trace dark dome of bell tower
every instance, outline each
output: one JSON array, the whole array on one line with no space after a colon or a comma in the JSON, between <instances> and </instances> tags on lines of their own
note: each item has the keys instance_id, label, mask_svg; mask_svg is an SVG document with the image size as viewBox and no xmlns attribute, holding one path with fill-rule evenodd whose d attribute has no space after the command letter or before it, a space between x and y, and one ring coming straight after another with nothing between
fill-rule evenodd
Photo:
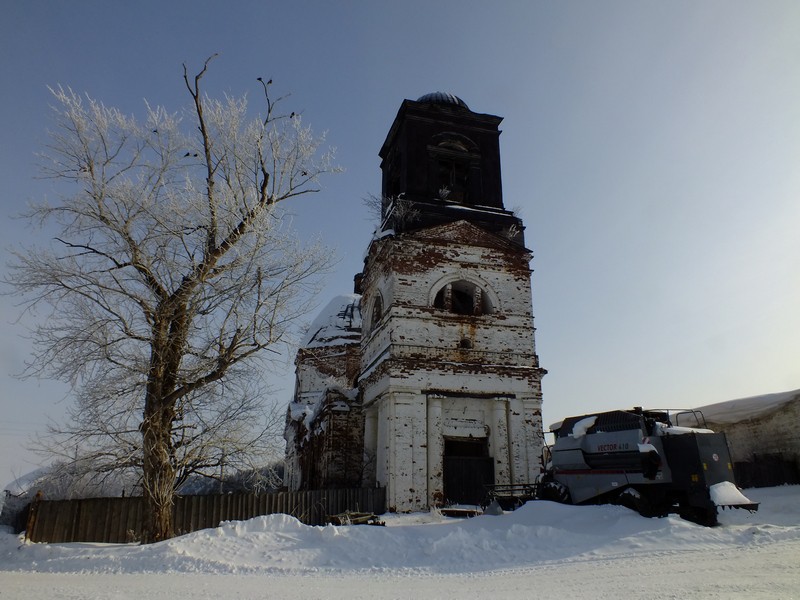
<instances>
[{"instance_id":1,"label":"dark dome of bell tower","mask_svg":"<svg viewBox=\"0 0 800 600\"><path fill-rule=\"evenodd\" d=\"M417 102L430 104L449 105L454 105L469 110L468 106L462 99L455 95L447 92L436 91L431 93L426 94L418 98Z\"/></svg>"}]
</instances>

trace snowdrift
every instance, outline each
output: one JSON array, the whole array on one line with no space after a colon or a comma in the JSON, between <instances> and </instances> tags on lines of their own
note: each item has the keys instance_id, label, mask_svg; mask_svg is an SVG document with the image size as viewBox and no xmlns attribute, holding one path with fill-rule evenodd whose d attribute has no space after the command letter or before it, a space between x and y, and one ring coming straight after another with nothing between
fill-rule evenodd
<instances>
[{"instance_id":1,"label":"snowdrift","mask_svg":"<svg viewBox=\"0 0 800 600\"><path fill-rule=\"evenodd\" d=\"M647 553L667 553L771 543L790 540L800 541L800 485L749 490L747 494L763 504L760 512L722 511L720 527L708 529L677 518L647 519L627 509L614 506L569 506L542 501L530 503L513 512L464 520L443 517L437 514L386 515L387 527L359 526L309 527L286 515L271 515L240 522L232 522L149 546L84 544L31 544L10 533L0 533L0 570L64 573L157 573L263 574L284 575L348 573L439 574L476 573L569 562L623 557Z\"/></svg>"}]
</instances>

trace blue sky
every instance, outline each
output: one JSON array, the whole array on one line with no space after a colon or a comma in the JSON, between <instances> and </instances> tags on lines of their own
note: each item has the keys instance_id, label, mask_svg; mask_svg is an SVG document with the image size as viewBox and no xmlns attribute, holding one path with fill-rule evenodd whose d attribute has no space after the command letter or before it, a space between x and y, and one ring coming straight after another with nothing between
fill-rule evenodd
<instances>
[{"instance_id":1,"label":"blue sky","mask_svg":"<svg viewBox=\"0 0 800 600\"><path fill-rule=\"evenodd\" d=\"M46 145L50 100L47 87L63 83L131 113L142 114L144 99L176 110L188 101L181 79L183 61L195 70L209 54L219 53L206 80L209 93L258 94L256 77L273 78L275 89L292 93L288 103L319 131L326 131L345 172L325 180L323 192L293 205L294 225L303 237L320 236L341 258L320 300L350 291L373 226L361 198L381 190L378 151L402 100L440 89L460 95L474 111L503 115L501 143L505 205L520 210L531 250L538 354L549 374L544 379L545 422L602 408L696 406L734 398L800 388L800 59L800 4L792 1L563 1L489 2L450 1L362 2L54 1L5 2L0 27L0 180L3 186L1 233L5 248L36 237L13 217L31 200L56 195L52 182L37 180L35 153ZM69 402L67 388L47 382L18 381L9 376L20 369L29 351L12 299L0 297L2 344L0 351L0 481L28 471L35 459L22 448L29 434L42 430L48 418L60 418ZM289 367L275 378L281 401L289 399L293 376Z\"/></svg>"}]
</instances>

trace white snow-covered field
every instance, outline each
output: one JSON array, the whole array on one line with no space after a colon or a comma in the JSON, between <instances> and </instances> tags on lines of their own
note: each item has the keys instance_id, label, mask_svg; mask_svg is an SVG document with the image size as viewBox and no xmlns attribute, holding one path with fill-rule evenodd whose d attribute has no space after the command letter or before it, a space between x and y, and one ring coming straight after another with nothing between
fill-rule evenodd
<instances>
[{"instance_id":1,"label":"white snow-covered field","mask_svg":"<svg viewBox=\"0 0 800 600\"><path fill-rule=\"evenodd\" d=\"M82 544L31 544L10 533L0 533L0 599L108 599L325 598L329 599L438 598L584 598L599 599L716 598L779 599L800 598L800 486L745 490L748 497L762 503L758 513L724 510L719 527L708 529L676 518L646 519L620 506L576 507L534 501L514 512L465 520L445 518L435 514L386 515L387 526L308 527L287 516L277 515L230 523L149 546Z\"/></svg>"}]
</instances>

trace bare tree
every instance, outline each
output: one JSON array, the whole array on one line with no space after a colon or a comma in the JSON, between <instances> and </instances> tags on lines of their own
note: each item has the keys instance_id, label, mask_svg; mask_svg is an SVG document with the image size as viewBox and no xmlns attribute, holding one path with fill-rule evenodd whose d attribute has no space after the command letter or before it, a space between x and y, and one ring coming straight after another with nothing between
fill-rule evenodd
<instances>
[{"instance_id":1,"label":"bare tree","mask_svg":"<svg viewBox=\"0 0 800 600\"><path fill-rule=\"evenodd\" d=\"M278 207L283 200L318 191L318 176L336 170L298 114L278 112L283 98L271 99L271 81L258 80L263 90L264 114L253 121L245 98L210 99L200 88L211 58L194 77L184 67L183 80L191 98L190 109L175 114L147 104L147 119L141 123L115 109L61 87L55 89L57 125L46 153L45 174L69 185L72 192L58 203L35 205L26 216L59 232L50 247L15 251L10 279L29 310L46 309L33 332L35 355L29 374L55 377L70 382L76 399L70 426L61 430L65 459L73 448L82 461L90 458L98 473L139 468L146 509L145 541L152 542L173 536L171 513L176 487L192 473L214 474L226 465L242 465L267 442L270 424L259 423L264 400L253 383L290 337L293 325L306 311L319 275L330 265L329 253L318 246L303 247L288 229Z\"/></svg>"},{"instance_id":2,"label":"bare tree","mask_svg":"<svg viewBox=\"0 0 800 600\"><path fill-rule=\"evenodd\" d=\"M378 196L374 194L369 194L361 200L363 204L367 209L369 213L379 222L380 229L392 228L399 225L406 225L415 221L419 218L420 212L411 201L405 198L403 194L396 196Z\"/></svg>"}]
</instances>

